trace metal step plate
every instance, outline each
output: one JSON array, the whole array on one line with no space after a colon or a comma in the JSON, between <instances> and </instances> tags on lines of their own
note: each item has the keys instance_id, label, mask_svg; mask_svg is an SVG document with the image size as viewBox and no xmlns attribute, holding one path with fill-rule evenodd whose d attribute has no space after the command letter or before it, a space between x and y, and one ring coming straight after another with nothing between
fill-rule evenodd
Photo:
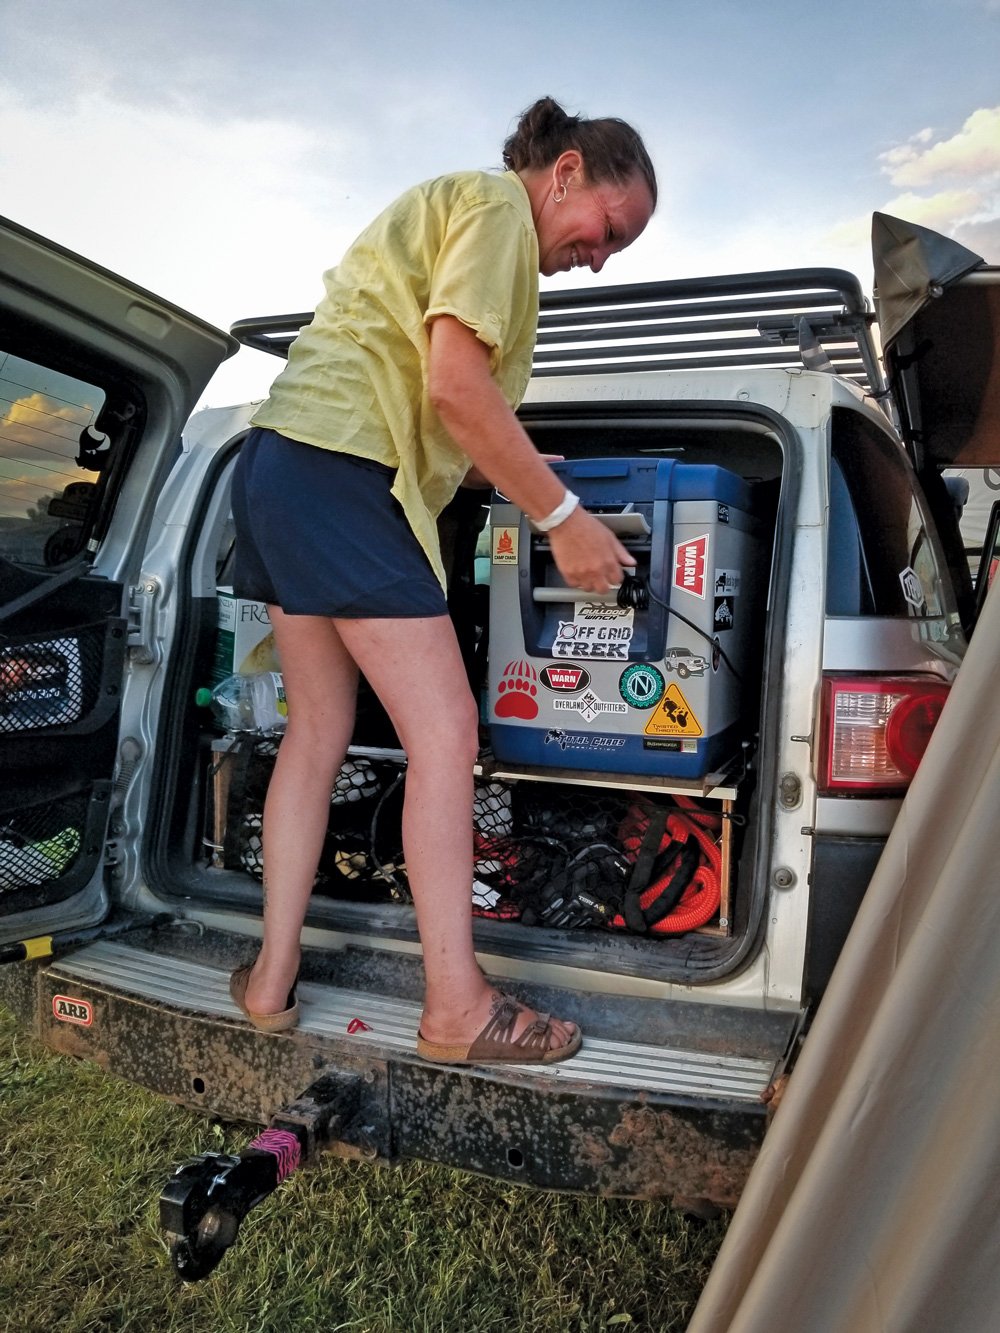
<instances>
[{"instance_id":1,"label":"metal step plate","mask_svg":"<svg viewBox=\"0 0 1000 1333\"><path fill-rule=\"evenodd\" d=\"M611 1086L625 1090L759 1104L773 1072L773 1061L590 1037L585 1034L583 1049L570 1061L552 1065L511 1065L504 1068L530 1070L533 1076ZM48 971L99 987L131 994L164 1005L246 1021L228 994L229 971L198 962L135 949L112 941L99 941L51 964ZM351 1033L351 1043L363 1048L366 1043L416 1059L415 1047L421 1007L417 1002L310 982L299 982L300 1030L312 1036L342 1041ZM370 1031L360 1030L354 1020L360 1020Z\"/></svg>"}]
</instances>

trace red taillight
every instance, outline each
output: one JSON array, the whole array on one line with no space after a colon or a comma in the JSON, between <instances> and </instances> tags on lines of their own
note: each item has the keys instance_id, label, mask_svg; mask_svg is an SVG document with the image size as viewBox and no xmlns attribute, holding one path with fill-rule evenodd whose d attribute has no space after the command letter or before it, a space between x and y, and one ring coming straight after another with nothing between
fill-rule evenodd
<instances>
[{"instance_id":1,"label":"red taillight","mask_svg":"<svg viewBox=\"0 0 1000 1333\"><path fill-rule=\"evenodd\" d=\"M950 687L936 677L829 677L824 678L819 780L821 793L846 792L886 795L905 790L917 768L945 702Z\"/></svg>"}]
</instances>

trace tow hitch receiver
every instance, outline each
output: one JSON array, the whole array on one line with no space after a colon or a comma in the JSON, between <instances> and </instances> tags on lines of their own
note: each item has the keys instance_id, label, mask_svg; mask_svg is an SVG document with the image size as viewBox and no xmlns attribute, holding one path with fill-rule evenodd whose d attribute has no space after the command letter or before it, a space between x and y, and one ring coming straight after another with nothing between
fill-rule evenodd
<instances>
[{"instance_id":1,"label":"tow hitch receiver","mask_svg":"<svg viewBox=\"0 0 1000 1333\"><path fill-rule=\"evenodd\" d=\"M272 1116L268 1127L239 1154L205 1153L178 1166L160 1196L160 1221L168 1237L172 1263L180 1279L189 1282L201 1280L213 1271L236 1238L242 1219L299 1167L313 1162L331 1142L343 1139L358 1110L360 1081L327 1075L314 1082L299 1098ZM349 1145L358 1156L376 1155L363 1139Z\"/></svg>"}]
</instances>

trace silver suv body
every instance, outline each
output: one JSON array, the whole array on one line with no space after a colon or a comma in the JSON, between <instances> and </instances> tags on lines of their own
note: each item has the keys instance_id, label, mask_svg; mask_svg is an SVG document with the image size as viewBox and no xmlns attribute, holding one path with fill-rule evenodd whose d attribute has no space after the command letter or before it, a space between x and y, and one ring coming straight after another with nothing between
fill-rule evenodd
<instances>
[{"instance_id":1,"label":"silver suv body","mask_svg":"<svg viewBox=\"0 0 1000 1333\"><path fill-rule=\"evenodd\" d=\"M477 946L486 971L536 1004L580 1020L588 1040L570 1064L504 1073L424 1066L413 1050L421 987L419 947L397 836L404 756L375 700L364 694L351 761L334 794L325 867L306 925L302 1025L293 1035L267 1036L247 1028L227 996L228 969L253 954L260 931L259 809L278 738L222 733L193 699L235 644L219 634L232 542L228 486L251 407L187 413L234 339L9 223L1 230L4 394L10 402L3 439L0 866L0 998L49 1042L205 1111L264 1121L324 1073L352 1090L336 1136L342 1150L370 1157L420 1156L541 1186L733 1203L766 1128L768 1100L815 1008L971 631L974 597L941 467L956 460L986 466L984 453L930 445L913 387L900 429L868 335L872 316L852 278L822 271L596 289L544 297L537 368L520 416L538 446L593 489L593 506L637 543L654 603L593 611L552 580L544 543L502 499L463 496L442 519L457 627L483 707L483 750L477 772ZM710 829L720 893L709 917L694 928L662 930L634 879L641 857L623 829L638 809L648 824L681 809ZM744 498L753 539L695 575L684 611L680 568L733 537ZM643 467L710 490L669 500L625 492ZM302 317L244 321L237 336L281 354ZM950 290L962 303L995 301L997 273L981 267ZM528 855L543 845L558 852L528 887ZM686 503L693 536L672 540Z\"/></svg>"}]
</instances>

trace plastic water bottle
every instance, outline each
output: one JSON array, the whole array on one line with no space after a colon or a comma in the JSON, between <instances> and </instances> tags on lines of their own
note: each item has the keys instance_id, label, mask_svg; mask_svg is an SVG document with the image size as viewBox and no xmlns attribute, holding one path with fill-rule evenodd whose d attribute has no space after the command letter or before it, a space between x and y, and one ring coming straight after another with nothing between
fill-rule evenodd
<instances>
[{"instance_id":1,"label":"plastic water bottle","mask_svg":"<svg viewBox=\"0 0 1000 1333\"><path fill-rule=\"evenodd\" d=\"M259 733L271 733L283 731L287 724L288 713L281 673L275 672L263 672L249 675L234 674L226 678L212 689L204 688L198 690L195 697L197 705L210 707L219 724L227 731L247 731Z\"/></svg>"}]
</instances>

